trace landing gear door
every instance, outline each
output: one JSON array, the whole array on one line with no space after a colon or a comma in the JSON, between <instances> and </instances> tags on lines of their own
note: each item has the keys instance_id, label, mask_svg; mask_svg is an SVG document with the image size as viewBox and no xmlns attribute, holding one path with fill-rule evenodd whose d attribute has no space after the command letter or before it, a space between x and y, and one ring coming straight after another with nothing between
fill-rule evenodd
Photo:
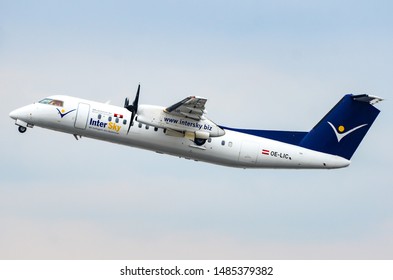
<instances>
[{"instance_id":1,"label":"landing gear door","mask_svg":"<svg viewBox=\"0 0 393 280\"><path fill-rule=\"evenodd\" d=\"M88 104L83 103L79 103L76 117L74 127L80 129L86 129L88 119L90 110L90 105Z\"/></svg>"}]
</instances>

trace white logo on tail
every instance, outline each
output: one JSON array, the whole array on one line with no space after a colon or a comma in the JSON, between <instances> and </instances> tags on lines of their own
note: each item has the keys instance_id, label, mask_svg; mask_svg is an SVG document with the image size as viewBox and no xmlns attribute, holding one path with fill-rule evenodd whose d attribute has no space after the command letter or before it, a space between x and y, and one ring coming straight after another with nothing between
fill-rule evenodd
<instances>
[{"instance_id":1,"label":"white logo on tail","mask_svg":"<svg viewBox=\"0 0 393 280\"><path fill-rule=\"evenodd\" d=\"M363 124L352 129L346 132L343 131L345 130L344 126L339 126L338 131L336 129L332 123L330 122L327 123L332 127L332 128L337 138L338 142L339 142L346 136L360 128L365 126L368 124Z\"/></svg>"}]
</instances>

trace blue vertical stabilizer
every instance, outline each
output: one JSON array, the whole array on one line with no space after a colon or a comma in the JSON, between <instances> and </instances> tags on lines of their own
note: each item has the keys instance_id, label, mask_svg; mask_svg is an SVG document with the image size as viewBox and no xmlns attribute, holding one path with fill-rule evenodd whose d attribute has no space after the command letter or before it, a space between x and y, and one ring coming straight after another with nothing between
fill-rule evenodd
<instances>
[{"instance_id":1,"label":"blue vertical stabilizer","mask_svg":"<svg viewBox=\"0 0 393 280\"><path fill-rule=\"evenodd\" d=\"M354 153L376 118L380 111L372 105L382 100L381 98L367 95L355 95L349 94L344 96L328 114L309 132L303 138L298 145L310 149L326 153L340 156L349 160Z\"/></svg>"}]
</instances>

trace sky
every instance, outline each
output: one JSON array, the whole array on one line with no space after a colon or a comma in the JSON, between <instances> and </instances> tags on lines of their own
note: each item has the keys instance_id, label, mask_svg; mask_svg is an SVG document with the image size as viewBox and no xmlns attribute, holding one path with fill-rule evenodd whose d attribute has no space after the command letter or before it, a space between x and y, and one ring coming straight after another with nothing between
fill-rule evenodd
<instances>
[{"instance_id":1,"label":"sky","mask_svg":"<svg viewBox=\"0 0 393 280\"><path fill-rule=\"evenodd\" d=\"M391 143L393 114L391 109L393 60L393 2L387 1L146 1L0 1L0 108L1 112L0 205L0 259L393 259L393 196L391 162L393 151ZM9 117L10 111L54 94L64 94L122 106L127 96L133 99L139 82L141 86L140 103L169 106L189 95L206 96L208 115L214 122L231 127L308 131L347 93L366 93L384 97L384 101L376 105L382 111L353 157L349 168L334 170L243 170L196 162L85 138L75 142L74 136L34 127L22 135Z\"/></svg>"}]
</instances>

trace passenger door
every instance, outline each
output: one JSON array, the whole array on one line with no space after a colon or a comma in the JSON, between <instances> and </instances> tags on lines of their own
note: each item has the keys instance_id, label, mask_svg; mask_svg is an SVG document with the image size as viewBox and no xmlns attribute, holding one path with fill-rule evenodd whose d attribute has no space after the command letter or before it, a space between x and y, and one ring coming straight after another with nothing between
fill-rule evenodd
<instances>
[{"instance_id":1,"label":"passenger door","mask_svg":"<svg viewBox=\"0 0 393 280\"><path fill-rule=\"evenodd\" d=\"M90 110L90 105L85 103L79 103L76 117L74 127L80 129L86 129L88 119Z\"/></svg>"}]
</instances>

